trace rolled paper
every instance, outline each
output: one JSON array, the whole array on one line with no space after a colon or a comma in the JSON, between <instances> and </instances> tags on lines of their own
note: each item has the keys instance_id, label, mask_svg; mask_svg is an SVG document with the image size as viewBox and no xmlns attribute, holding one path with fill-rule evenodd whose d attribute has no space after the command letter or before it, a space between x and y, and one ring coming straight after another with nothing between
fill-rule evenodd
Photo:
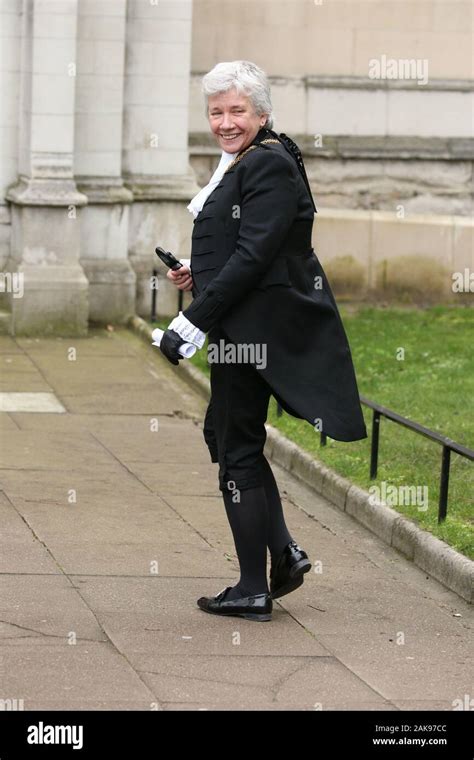
<instances>
[{"instance_id":1,"label":"rolled paper","mask_svg":"<svg viewBox=\"0 0 474 760\"><path fill-rule=\"evenodd\" d=\"M191 358L194 354L198 348L194 344L190 343L184 343L179 347L178 352L185 358ZM164 331L159 328L155 328L152 332L152 338L153 340L152 345L156 346L160 346Z\"/></svg>"}]
</instances>

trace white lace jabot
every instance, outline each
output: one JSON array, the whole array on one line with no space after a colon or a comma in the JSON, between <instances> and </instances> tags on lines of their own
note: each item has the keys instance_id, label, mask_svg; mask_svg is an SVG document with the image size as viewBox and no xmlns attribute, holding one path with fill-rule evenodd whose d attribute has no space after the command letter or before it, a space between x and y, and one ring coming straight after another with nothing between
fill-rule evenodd
<instances>
[{"instance_id":1,"label":"white lace jabot","mask_svg":"<svg viewBox=\"0 0 474 760\"><path fill-rule=\"evenodd\" d=\"M191 201L187 207L196 219L198 214L201 210L205 202L208 197L219 183L228 165L235 157L238 153L227 153L226 151L222 151L220 162L210 180L209 183L200 190Z\"/></svg>"},{"instance_id":2,"label":"white lace jabot","mask_svg":"<svg viewBox=\"0 0 474 760\"><path fill-rule=\"evenodd\" d=\"M191 201L187 207L192 214L196 218L208 197L219 183L228 165L235 157L237 153L228 153L222 150L221 159L208 184L199 191ZM178 333L183 340L193 344L199 349L203 346L206 335L189 321L180 311L177 317L174 318L168 327ZM181 259L182 263L190 266L189 260Z\"/></svg>"}]
</instances>

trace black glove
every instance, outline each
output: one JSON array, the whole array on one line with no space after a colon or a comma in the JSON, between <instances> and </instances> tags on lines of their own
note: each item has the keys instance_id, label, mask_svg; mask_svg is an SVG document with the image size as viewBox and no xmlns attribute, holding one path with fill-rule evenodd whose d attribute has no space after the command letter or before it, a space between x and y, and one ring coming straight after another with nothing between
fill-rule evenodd
<instances>
[{"instance_id":1,"label":"black glove","mask_svg":"<svg viewBox=\"0 0 474 760\"><path fill-rule=\"evenodd\" d=\"M180 354L178 350L181 345L185 343L185 342L178 333L173 330L166 329L162 337L159 348L164 355L172 364L177 365L179 364L179 360L183 358L182 354Z\"/></svg>"}]
</instances>

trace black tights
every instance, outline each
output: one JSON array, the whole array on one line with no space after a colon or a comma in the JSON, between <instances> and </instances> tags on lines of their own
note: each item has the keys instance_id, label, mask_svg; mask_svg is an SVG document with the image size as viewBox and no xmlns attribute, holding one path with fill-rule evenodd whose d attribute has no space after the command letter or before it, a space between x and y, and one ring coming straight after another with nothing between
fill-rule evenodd
<instances>
[{"instance_id":1,"label":"black tights","mask_svg":"<svg viewBox=\"0 0 474 760\"><path fill-rule=\"evenodd\" d=\"M228 599L268 592L267 573L267 545L273 560L277 560L284 548L292 539L285 522L281 501L274 475L266 458L262 454L262 464L263 486L237 491L222 491L228 519L232 532L240 566L240 579L226 597ZM241 501L235 499L236 495Z\"/></svg>"}]
</instances>

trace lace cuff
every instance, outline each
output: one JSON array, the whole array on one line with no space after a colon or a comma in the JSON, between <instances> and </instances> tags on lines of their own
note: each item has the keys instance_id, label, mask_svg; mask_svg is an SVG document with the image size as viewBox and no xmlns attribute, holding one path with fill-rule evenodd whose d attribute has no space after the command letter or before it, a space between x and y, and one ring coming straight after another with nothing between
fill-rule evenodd
<instances>
[{"instance_id":1,"label":"lace cuff","mask_svg":"<svg viewBox=\"0 0 474 760\"><path fill-rule=\"evenodd\" d=\"M173 330L179 334L181 338L187 342L192 343L201 349L205 341L206 334L193 324L183 315L182 311L180 311L178 316L174 318L168 326L168 329Z\"/></svg>"}]
</instances>

